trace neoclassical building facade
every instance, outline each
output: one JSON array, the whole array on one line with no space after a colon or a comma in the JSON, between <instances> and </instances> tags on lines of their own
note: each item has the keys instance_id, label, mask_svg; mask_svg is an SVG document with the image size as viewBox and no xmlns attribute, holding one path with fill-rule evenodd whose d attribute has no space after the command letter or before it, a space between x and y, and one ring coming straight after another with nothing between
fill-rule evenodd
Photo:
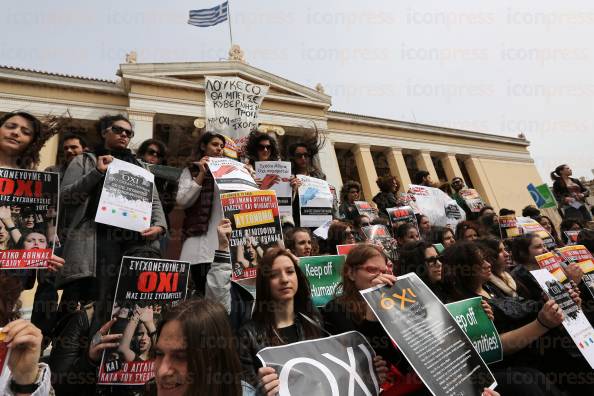
<instances>
[{"instance_id":1,"label":"neoclassical building facade","mask_svg":"<svg viewBox=\"0 0 594 396\"><path fill-rule=\"evenodd\" d=\"M331 97L324 94L322 86L312 89L239 61L216 62L150 63L126 63L119 66L117 80L111 81L8 67L0 67L0 113L17 110L25 110L37 115L67 115L72 118L68 130L84 134L92 141L98 141L93 128L94 121L104 114L125 113L133 121L136 134L132 142L133 146L150 137L161 139L168 145L172 155L172 164L182 166L190 156L204 116L204 79L205 75L238 76L249 81L270 86L260 114L261 130L276 133L283 146L314 127L324 134L326 142L317 159L329 182L339 190L345 180L353 179L361 182L365 198L369 201L378 191L376 177L389 173L397 177L406 188L417 169L429 170L434 180L446 181L456 176L462 176L468 185L477 189L485 201L497 209L503 207L519 209L533 202L526 188L528 183L541 184L541 180L528 151L529 142L523 139L331 111ZM55 136L43 149L41 169L58 161L59 136Z\"/></svg>"}]
</instances>

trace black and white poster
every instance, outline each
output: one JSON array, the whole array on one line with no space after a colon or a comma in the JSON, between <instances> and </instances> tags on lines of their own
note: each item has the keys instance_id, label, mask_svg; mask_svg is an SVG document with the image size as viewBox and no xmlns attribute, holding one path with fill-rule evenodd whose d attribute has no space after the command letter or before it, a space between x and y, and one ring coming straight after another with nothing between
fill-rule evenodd
<instances>
[{"instance_id":1,"label":"black and white poster","mask_svg":"<svg viewBox=\"0 0 594 396\"><path fill-rule=\"evenodd\" d=\"M374 396L379 395L379 384L374 368L373 360L375 353L363 335L357 332L353 331L320 339L304 341L276 347L268 347L259 351L257 355L265 367L274 367L279 377L280 387L279 396L299 395L314 396L338 395L361 396Z\"/></svg>"},{"instance_id":2,"label":"black and white poster","mask_svg":"<svg viewBox=\"0 0 594 396\"><path fill-rule=\"evenodd\" d=\"M467 396L481 396L485 387L493 389L497 385L495 379L470 340L446 308L418 276L414 272L399 277L392 287L382 285L361 291L362 295L388 334L405 356L420 378L434 395Z\"/></svg>"}]
</instances>

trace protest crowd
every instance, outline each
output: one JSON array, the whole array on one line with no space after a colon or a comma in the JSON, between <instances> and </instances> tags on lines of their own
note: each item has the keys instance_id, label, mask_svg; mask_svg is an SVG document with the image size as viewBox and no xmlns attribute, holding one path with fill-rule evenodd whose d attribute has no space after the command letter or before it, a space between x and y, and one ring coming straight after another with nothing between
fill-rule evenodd
<instances>
[{"instance_id":1,"label":"protest crowd","mask_svg":"<svg viewBox=\"0 0 594 396\"><path fill-rule=\"evenodd\" d=\"M458 177L439 187L426 170L414 175L412 186L403 186L394 175L379 175L379 194L365 202L360 183L347 180L336 194L317 165L316 155L324 143L323 135L311 132L289 147L281 147L274 136L254 130L236 142L207 128L197 137L193 159L171 177L157 171L167 168L167 145L155 139L146 140L134 152L129 147L135 128L125 115L106 115L96 123L101 144L90 148L82 134L61 135L62 163L50 168L42 188L54 188L54 177L59 178L58 205L20 204L18 190L6 187L9 180L21 186L45 173L36 171L40 149L61 127L21 111L0 116L0 165L2 177L0 212L0 249L3 270L0 274L0 322L5 364L0 379L2 395L262 395L289 394L289 375L278 370L281 365L263 363L283 347L339 339L343 333L357 332L364 355L349 348L334 370L326 369L322 386L311 377L304 379L312 386L290 394L322 394L319 390L370 386L370 394L397 395L439 395L438 374L430 369L431 360L457 351L432 339L433 324L414 324L402 331L392 331L378 312L378 305L393 312L425 297L424 318L445 310L444 305L478 297L478 311L496 331L476 343L460 359L471 359L481 352L478 366L489 379L476 377L475 393L442 393L447 394L526 395L594 395L594 371L583 346L565 323L570 319L592 331L594 300L589 273L594 265L564 259L563 252L594 253L594 231L586 227L593 218L585 200L588 191L565 164L552 171L553 191L563 220L559 227L535 206L494 210ZM547 292L532 272L541 268L544 254L548 264L560 258ZM20 319L20 293L36 286L31 320ZM132 210L115 219L109 202L137 202L138 216ZM176 207L185 213L182 230L171 229L169 215ZM168 246L176 238L182 241L180 257L167 257ZM499 345L500 356L488 362L481 351ZM351 371L356 362L369 361L367 375ZM373 305L372 293L399 290ZM462 334L451 343L462 349L470 341ZM402 281L420 282L421 288L399 287ZM428 342L422 349L406 331ZM321 280L334 270L334 280L326 284ZM27 250L47 254L33 260ZM443 333L450 338L466 325ZM344 379L332 380L339 367ZM594 344L589 335L583 343Z\"/></svg>"}]
</instances>

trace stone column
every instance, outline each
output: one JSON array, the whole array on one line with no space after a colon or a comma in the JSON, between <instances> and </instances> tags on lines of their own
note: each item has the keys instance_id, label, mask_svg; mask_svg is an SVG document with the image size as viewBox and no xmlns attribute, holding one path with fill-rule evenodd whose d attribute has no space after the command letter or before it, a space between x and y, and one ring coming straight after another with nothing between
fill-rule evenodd
<instances>
[{"instance_id":1,"label":"stone column","mask_svg":"<svg viewBox=\"0 0 594 396\"><path fill-rule=\"evenodd\" d=\"M338 195L342 186L342 180L334 146L334 142L327 136L326 137L325 142L318 154L318 159L321 170L326 176L328 182L335 187Z\"/></svg>"},{"instance_id":2,"label":"stone column","mask_svg":"<svg viewBox=\"0 0 594 396\"><path fill-rule=\"evenodd\" d=\"M155 113L140 111L128 110L128 116L133 125L135 135L132 140L130 144L130 148L134 150L138 148L143 141L153 138L154 124L153 125Z\"/></svg>"},{"instance_id":3,"label":"stone column","mask_svg":"<svg viewBox=\"0 0 594 396\"><path fill-rule=\"evenodd\" d=\"M438 183L439 179L431 158L430 152L426 150L422 150L416 155L416 159L417 165L420 170L424 170L428 171L434 183Z\"/></svg>"},{"instance_id":4,"label":"stone column","mask_svg":"<svg viewBox=\"0 0 594 396\"><path fill-rule=\"evenodd\" d=\"M58 133L50 138L40 150L40 162L37 169L42 171L48 167L56 164L57 154L60 149L60 137Z\"/></svg>"},{"instance_id":5,"label":"stone column","mask_svg":"<svg viewBox=\"0 0 594 396\"><path fill-rule=\"evenodd\" d=\"M392 148L387 150L385 154L387 159L390 170L391 175L396 177L400 182L401 188L401 192L407 191L411 181L402 152L402 149L398 148Z\"/></svg>"},{"instance_id":6,"label":"stone column","mask_svg":"<svg viewBox=\"0 0 594 396\"><path fill-rule=\"evenodd\" d=\"M454 153L445 153L441 158L442 162L448 181L451 181L455 177L459 177L465 180L459 166L456 158Z\"/></svg>"},{"instance_id":7,"label":"stone column","mask_svg":"<svg viewBox=\"0 0 594 396\"><path fill-rule=\"evenodd\" d=\"M479 193L481 197L487 204L496 208L500 208L499 207L495 194L489 183L488 178L483 168L479 158L471 157L463 161L466 167L474 187Z\"/></svg>"},{"instance_id":8,"label":"stone column","mask_svg":"<svg viewBox=\"0 0 594 396\"><path fill-rule=\"evenodd\" d=\"M379 192L376 182L377 178L377 174L371 153L369 145L355 145L352 149L355 158L356 164L364 195L366 201L371 202L372 198Z\"/></svg>"}]
</instances>

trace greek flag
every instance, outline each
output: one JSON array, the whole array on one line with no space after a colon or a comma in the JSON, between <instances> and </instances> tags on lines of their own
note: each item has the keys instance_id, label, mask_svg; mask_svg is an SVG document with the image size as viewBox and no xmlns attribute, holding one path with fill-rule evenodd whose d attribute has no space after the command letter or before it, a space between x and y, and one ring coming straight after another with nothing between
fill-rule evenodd
<instances>
[{"instance_id":1,"label":"greek flag","mask_svg":"<svg viewBox=\"0 0 594 396\"><path fill-rule=\"evenodd\" d=\"M216 25L228 19L228 2L226 1L219 5L209 9L191 10L189 12L189 17L188 24L200 27L207 27Z\"/></svg>"}]
</instances>

